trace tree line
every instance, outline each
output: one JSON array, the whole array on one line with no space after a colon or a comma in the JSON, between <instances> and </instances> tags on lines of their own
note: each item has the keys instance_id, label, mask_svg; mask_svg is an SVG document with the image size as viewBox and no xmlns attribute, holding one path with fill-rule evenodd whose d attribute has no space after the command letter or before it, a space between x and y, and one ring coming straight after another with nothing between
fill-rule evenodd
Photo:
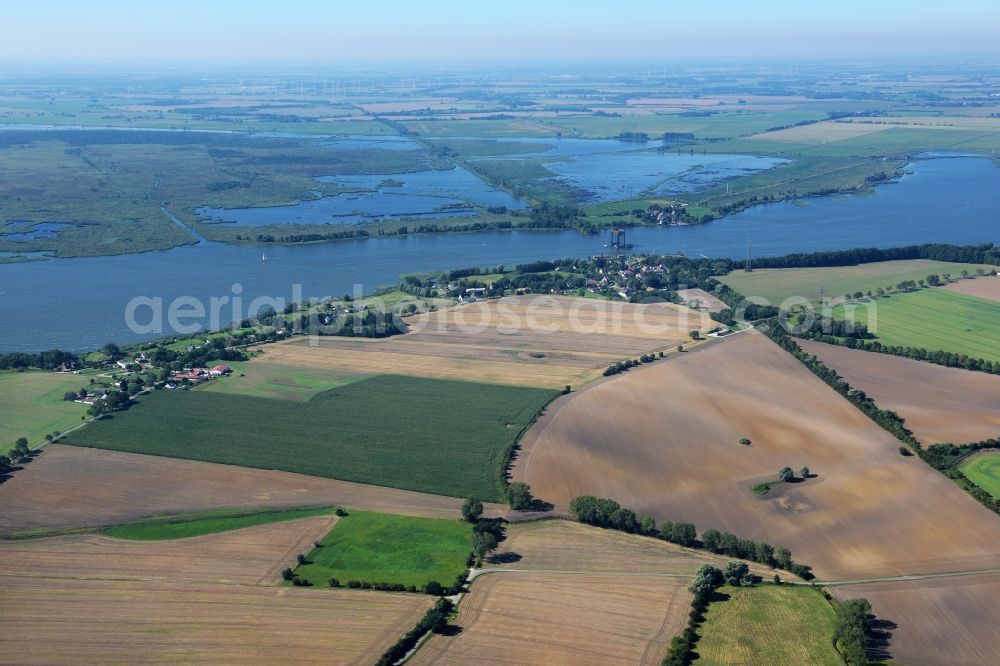
<instances>
[{"instance_id":1,"label":"tree line","mask_svg":"<svg viewBox=\"0 0 1000 666\"><path fill-rule=\"evenodd\" d=\"M717 600L715 591L724 584L736 587L751 587L759 582L759 578L750 573L748 565L744 562L730 561L723 571L711 565L702 564L688 588L693 596L688 624L681 634L672 638L668 651L661 663L665 666L686 666L692 662L695 655L695 648L699 638L697 631L704 621L704 615L710 603Z\"/></svg>"},{"instance_id":2,"label":"tree line","mask_svg":"<svg viewBox=\"0 0 1000 666\"><path fill-rule=\"evenodd\" d=\"M722 585L725 579L722 571L715 567L706 564L699 569L694 579L688 588L693 596L688 623L683 632L678 636L672 637L667 653L662 662L663 666L686 666L692 662L699 636L697 631L704 621L706 611L718 587Z\"/></svg>"},{"instance_id":3,"label":"tree line","mask_svg":"<svg viewBox=\"0 0 1000 666\"><path fill-rule=\"evenodd\" d=\"M878 340L867 341L854 337L838 337L834 335L807 332L803 337L830 344L834 344L860 350L897 356L944 366L992 374L1000 374L1000 362L974 357L959 353L908 346L887 345Z\"/></svg>"},{"instance_id":4,"label":"tree line","mask_svg":"<svg viewBox=\"0 0 1000 666\"><path fill-rule=\"evenodd\" d=\"M717 554L740 558L789 571L807 580L813 577L811 567L793 561L791 551L783 547L775 548L769 544L740 538L733 534L712 529L706 530L698 541L696 527L691 523L674 523L667 520L657 529L654 519L648 515L639 519L632 510L622 507L614 500L587 495L574 498L570 504L570 511L578 521L591 525L658 538L689 547L705 549Z\"/></svg>"},{"instance_id":5,"label":"tree line","mask_svg":"<svg viewBox=\"0 0 1000 666\"><path fill-rule=\"evenodd\" d=\"M875 337L869 330L865 324L851 321L846 319L842 320L823 317L812 320L810 325L806 327L799 326L794 330L797 336L809 339L830 338L850 338L855 340L854 347L858 346L856 340L871 339Z\"/></svg>"},{"instance_id":6,"label":"tree line","mask_svg":"<svg viewBox=\"0 0 1000 666\"><path fill-rule=\"evenodd\" d=\"M384 653L377 662L377 666L392 666L400 661L408 652L414 648L422 636L429 632L442 633L447 626L447 620L453 605L448 599L440 598L435 603L433 607L427 611L414 628L409 631Z\"/></svg>"},{"instance_id":7,"label":"tree line","mask_svg":"<svg viewBox=\"0 0 1000 666\"><path fill-rule=\"evenodd\" d=\"M975 245L961 246L945 244L930 244L916 245L893 248L861 248L838 251L827 251L811 253L795 253L779 257L762 257L753 259L752 264L754 268L828 267L835 266L850 266L869 263L898 260L924 259L958 263L1000 264L1000 248L989 243Z\"/></svg>"},{"instance_id":8,"label":"tree line","mask_svg":"<svg viewBox=\"0 0 1000 666\"><path fill-rule=\"evenodd\" d=\"M36 368L50 370L58 369L64 365L71 366L77 366L80 362L78 357L71 353L58 350L50 350L37 353L14 352L0 355L0 370L23 370L29 368Z\"/></svg>"},{"instance_id":9,"label":"tree line","mask_svg":"<svg viewBox=\"0 0 1000 666\"><path fill-rule=\"evenodd\" d=\"M872 644L873 626L875 617L868 599L860 598L846 600L838 605L833 640L846 662L851 666L866 666L873 663L881 663L881 659L877 660L869 660Z\"/></svg>"}]
</instances>

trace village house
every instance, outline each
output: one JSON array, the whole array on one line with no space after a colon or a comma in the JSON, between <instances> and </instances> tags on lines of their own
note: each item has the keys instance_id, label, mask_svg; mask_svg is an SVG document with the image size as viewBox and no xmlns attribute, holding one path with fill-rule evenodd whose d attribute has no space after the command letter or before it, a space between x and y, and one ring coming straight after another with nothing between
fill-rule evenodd
<instances>
[{"instance_id":1,"label":"village house","mask_svg":"<svg viewBox=\"0 0 1000 666\"><path fill-rule=\"evenodd\" d=\"M84 396L74 400L74 402L88 405L92 405L99 400L104 398L108 395L104 389L93 391Z\"/></svg>"},{"instance_id":2,"label":"village house","mask_svg":"<svg viewBox=\"0 0 1000 666\"><path fill-rule=\"evenodd\" d=\"M175 372L173 375L173 379L178 380L199 381L203 381L207 379L208 375L204 369L200 368L192 368L183 372Z\"/></svg>"}]
</instances>

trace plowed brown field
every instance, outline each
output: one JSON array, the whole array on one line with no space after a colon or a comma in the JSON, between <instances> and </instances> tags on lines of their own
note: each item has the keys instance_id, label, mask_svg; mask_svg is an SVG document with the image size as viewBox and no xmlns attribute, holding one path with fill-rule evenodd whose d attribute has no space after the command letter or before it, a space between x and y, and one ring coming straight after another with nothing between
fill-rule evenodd
<instances>
[{"instance_id":1,"label":"plowed brown field","mask_svg":"<svg viewBox=\"0 0 1000 666\"><path fill-rule=\"evenodd\" d=\"M893 410L905 419L905 425L925 444L948 442L962 444L1000 436L1000 376L947 367L889 355L862 351L801 339L798 345L836 371L850 384L866 392L881 408Z\"/></svg>"},{"instance_id":2,"label":"plowed brown field","mask_svg":"<svg viewBox=\"0 0 1000 666\"><path fill-rule=\"evenodd\" d=\"M316 591L287 588L208 584L30 578L9 578L0 587L0 661L19 664L200 663L255 664L300 663L347 664L374 663L382 653L415 624L433 601L427 596L339 590Z\"/></svg>"},{"instance_id":3,"label":"plowed brown field","mask_svg":"<svg viewBox=\"0 0 1000 666\"><path fill-rule=\"evenodd\" d=\"M314 505L342 505L358 509L427 517L454 518L460 515L461 500L420 493L290 473L61 445L49 445L39 457L0 486L0 535L118 524L157 514L173 514L221 508L251 508ZM496 515L503 509L496 505L487 505L487 514Z\"/></svg>"},{"instance_id":4,"label":"plowed brown field","mask_svg":"<svg viewBox=\"0 0 1000 666\"><path fill-rule=\"evenodd\" d=\"M622 375L579 392L551 410L551 419L540 421L513 470L514 479L527 481L537 496L563 507L576 495L589 494L613 498L641 514L648 513L659 519L692 521L702 530L712 527L791 548L796 559L813 566L820 578L855 578L906 573L965 570L1000 566L1000 519L916 457L901 457L895 440L763 335L751 331ZM785 464L796 470L807 464L816 476L804 482L779 485L766 495L757 497L749 489L754 483L775 478ZM752 439L751 447L738 444L741 436Z\"/></svg>"},{"instance_id":5,"label":"plowed brown field","mask_svg":"<svg viewBox=\"0 0 1000 666\"><path fill-rule=\"evenodd\" d=\"M410 664L470 664L475 663L534 664L660 664L671 637L680 633L686 624L691 600L687 578L639 577L537 573L495 573L478 577L460 605L456 623L462 631L454 636L434 635L415 655Z\"/></svg>"},{"instance_id":6,"label":"plowed brown field","mask_svg":"<svg viewBox=\"0 0 1000 666\"><path fill-rule=\"evenodd\" d=\"M1000 301L1000 278L994 277L980 277L970 280L961 280L957 282L946 285L944 289L968 295L982 298L994 301Z\"/></svg>"},{"instance_id":7,"label":"plowed brown field","mask_svg":"<svg viewBox=\"0 0 1000 666\"><path fill-rule=\"evenodd\" d=\"M264 525L196 537L170 540L138 541L117 539L91 534L8 541L0 541L0 576L42 576L55 578L97 579L264 584L279 583L282 568L295 565L296 555L311 551L314 542L325 536L336 520L336 516L319 516Z\"/></svg>"},{"instance_id":8,"label":"plowed brown field","mask_svg":"<svg viewBox=\"0 0 1000 666\"><path fill-rule=\"evenodd\" d=\"M522 296L473 303L407 318L411 332L386 339L359 339L330 337L300 338L269 346L255 363L272 363L334 369L358 373L388 373L542 387L577 385L599 376L610 363L675 346L688 340L688 331L709 329L711 321L705 314L669 303L639 305L590 299L547 296Z\"/></svg>"},{"instance_id":9,"label":"plowed brown field","mask_svg":"<svg viewBox=\"0 0 1000 666\"><path fill-rule=\"evenodd\" d=\"M833 588L840 598L866 597L871 603L878 618L897 623L898 627L892 630L890 646L892 662L915 666L991 666L997 663L1000 652L1000 625L996 622L1000 611L1000 573L896 582L882 582Z\"/></svg>"}]
</instances>

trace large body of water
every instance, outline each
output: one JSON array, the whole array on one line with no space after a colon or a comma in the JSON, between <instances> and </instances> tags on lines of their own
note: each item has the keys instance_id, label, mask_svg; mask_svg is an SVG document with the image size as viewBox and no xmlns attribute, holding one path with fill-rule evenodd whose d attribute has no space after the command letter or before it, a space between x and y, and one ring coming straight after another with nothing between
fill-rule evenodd
<instances>
[{"instance_id":1,"label":"large body of water","mask_svg":"<svg viewBox=\"0 0 1000 666\"><path fill-rule=\"evenodd\" d=\"M301 285L301 297L320 297L351 292L357 284L367 292L380 285L395 284L403 273L456 267L506 265L560 257L583 257L606 251L607 237L583 235L575 231L521 231L417 236L267 248L268 262L261 262L261 250L208 243L151 253L0 265L0 351L31 351L57 347L75 351L90 350L108 341L129 342L143 337L129 330L125 318L126 305L136 295L163 299L164 307L177 297L191 296L207 304L211 297L232 296L234 283L240 283L245 304L258 296L293 298L293 285ZM862 247L886 247L933 242L965 244L1000 240L1000 170L986 159L958 158L917 161L899 183L879 186L873 195L840 196L764 205L703 225L669 228L639 228L628 230L628 239L638 252L685 252L688 256L739 257L745 255L748 224L753 226L753 254L760 256Z\"/></svg>"},{"instance_id":2,"label":"large body of water","mask_svg":"<svg viewBox=\"0 0 1000 666\"><path fill-rule=\"evenodd\" d=\"M645 150L625 152L583 155L560 161L546 162L545 167L557 174L556 179L588 193L583 203L594 203L616 201L644 196L667 196L701 191L717 183L785 163L785 159L744 155L671 153Z\"/></svg>"},{"instance_id":3,"label":"large body of water","mask_svg":"<svg viewBox=\"0 0 1000 666\"><path fill-rule=\"evenodd\" d=\"M454 168L388 174L320 176L317 181L336 184L355 191L282 206L232 209L202 208L198 212L215 223L244 227L255 227L285 224L357 224L385 219L467 217L476 215L479 207L525 208L525 203L488 184L464 169ZM532 138L516 137L496 142L524 144L535 148L515 156L483 158L510 160L538 157L555 175L551 179L564 182L582 193L581 203L609 202L647 195L673 195L700 191L720 182L772 167L787 160L747 155L694 154L651 150L661 142L646 144L615 140ZM421 148L418 144L402 137L344 137L323 142L331 148L377 150L382 149Z\"/></svg>"},{"instance_id":4,"label":"large body of water","mask_svg":"<svg viewBox=\"0 0 1000 666\"><path fill-rule=\"evenodd\" d=\"M685 152L683 146L665 145L662 141L632 142L613 139L512 137L493 140L499 143L516 143L536 146L535 150L499 157L469 158L493 160L534 158L542 160L547 168L555 174L553 180L561 181L584 193L581 203L594 203L615 201L643 196L666 196L700 191L718 183L757 171L768 169L788 161L780 158L747 155L697 154ZM450 143L460 143L471 139L454 139ZM658 147L668 147L667 151L658 151Z\"/></svg>"},{"instance_id":5,"label":"large body of water","mask_svg":"<svg viewBox=\"0 0 1000 666\"><path fill-rule=\"evenodd\" d=\"M450 169L387 174L330 176L318 177L318 181L359 190L283 206L235 209L200 208L198 213L211 219L212 223L229 224L240 227L255 227L279 224L356 224L382 219L468 217L476 214L475 204L516 209L525 208L526 204L506 192L493 187L464 169L455 167Z\"/></svg>"}]
</instances>

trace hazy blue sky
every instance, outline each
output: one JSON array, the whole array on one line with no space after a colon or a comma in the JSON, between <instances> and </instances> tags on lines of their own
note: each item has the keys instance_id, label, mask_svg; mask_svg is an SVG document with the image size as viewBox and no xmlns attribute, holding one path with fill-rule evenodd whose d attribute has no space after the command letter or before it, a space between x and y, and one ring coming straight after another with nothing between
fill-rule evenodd
<instances>
[{"instance_id":1,"label":"hazy blue sky","mask_svg":"<svg viewBox=\"0 0 1000 666\"><path fill-rule=\"evenodd\" d=\"M488 3L475 0L368 0L312 2L301 0L170 0L155 3L142 0L27 0L5 3L0 19L0 57L103 58L293 59L298 60L440 58L648 58L698 60L712 58L900 54L983 53L1000 51L1000 1L960 0L930 2L926 0L728 0L682 1L498 0Z\"/></svg>"}]
</instances>

